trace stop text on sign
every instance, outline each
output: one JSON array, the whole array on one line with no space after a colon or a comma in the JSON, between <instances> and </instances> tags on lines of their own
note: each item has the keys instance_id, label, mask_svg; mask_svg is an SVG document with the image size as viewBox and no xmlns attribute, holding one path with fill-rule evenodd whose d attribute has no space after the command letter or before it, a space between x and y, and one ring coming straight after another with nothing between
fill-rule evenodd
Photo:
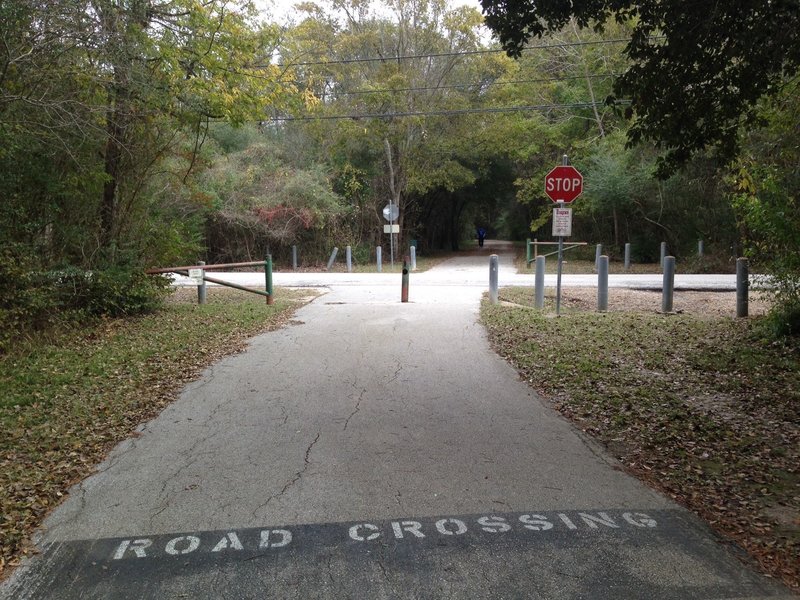
<instances>
[{"instance_id":1,"label":"stop text on sign","mask_svg":"<svg viewBox=\"0 0 800 600\"><path fill-rule=\"evenodd\" d=\"M583 182L583 178L579 171L571 166L557 166L548 173L545 178L545 192L553 202L560 202L569 203L575 200L582 192Z\"/></svg>"}]
</instances>

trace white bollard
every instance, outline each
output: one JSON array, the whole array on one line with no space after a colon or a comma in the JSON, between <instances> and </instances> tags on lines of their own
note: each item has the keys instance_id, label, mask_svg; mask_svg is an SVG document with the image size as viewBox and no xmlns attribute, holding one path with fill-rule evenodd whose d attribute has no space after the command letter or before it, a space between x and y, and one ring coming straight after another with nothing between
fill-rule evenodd
<instances>
[{"instance_id":1,"label":"white bollard","mask_svg":"<svg viewBox=\"0 0 800 600\"><path fill-rule=\"evenodd\" d=\"M338 247L334 247L334 248L328 261L326 270L330 270L336 259L338 252Z\"/></svg>"},{"instance_id":2,"label":"white bollard","mask_svg":"<svg viewBox=\"0 0 800 600\"><path fill-rule=\"evenodd\" d=\"M499 301L498 283L499 261L498 255L494 254L490 256L490 276L489 297L490 303L495 304Z\"/></svg>"}]
</instances>

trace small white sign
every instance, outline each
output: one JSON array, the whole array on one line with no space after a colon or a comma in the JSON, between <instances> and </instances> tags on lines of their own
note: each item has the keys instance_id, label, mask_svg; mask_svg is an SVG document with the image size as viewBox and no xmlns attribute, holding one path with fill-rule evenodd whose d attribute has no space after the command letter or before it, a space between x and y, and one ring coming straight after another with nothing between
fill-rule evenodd
<instances>
[{"instance_id":1,"label":"small white sign","mask_svg":"<svg viewBox=\"0 0 800 600\"><path fill-rule=\"evenodd\" d=\"M399 234L400 232L400 228L399 224L394 224L392 225L384 225L384 233L388 234L391 233Z\"/></svg>"},{"instance_id":2,"label":"small white sign","mask_svg":"<svg viewBox=\"0 0 800 600\"><path fill-rule=\"evenodd\" d=\"M202 284L203 280L203 269L189 269L188 273L190 278L198 285Z\"/></svg>"},{"instance_id":3,"label":"small white sign","mask_svg":"<svg viewBox=\"0 0 800 600\"><path fill-rule=\"evenodd\" d=\"M553 237L567 237L571 236L572 220L572 208L553 208Z\"/></svg>"}]
</instances>

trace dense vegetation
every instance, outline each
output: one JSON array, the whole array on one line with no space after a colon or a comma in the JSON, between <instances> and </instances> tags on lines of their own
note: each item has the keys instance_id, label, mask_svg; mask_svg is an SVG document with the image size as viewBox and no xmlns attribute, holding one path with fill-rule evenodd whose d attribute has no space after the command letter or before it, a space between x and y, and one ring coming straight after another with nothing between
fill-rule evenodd
<instances>
[{"instance_id":1,"label":"dense vegetation","mask_svg":"<svg viewBox=\"0 0 800 600\"><path fill-rule=\"evenodd\" d=\"M671 144L626 146L631 129L646 127L648 120L629 120L606 102L616 76L636 64L625 43L640 33L635 20L606 18L602 31L586 15L558 20L558 27L510 57L489 37L477 9L448 7L445 0L303 3L289 26L261 23L249 1L112 0L9 0L0 9L0 159L0 319L5 343L24 331L51 323L54 310L68 308L71 314L129 314L146 310L158 301L159 284L141 276L142 267L180 262L252 259L269 252L284 261L292 244L299 244L304 262L320 261L334 246L352 245L356 261L367 262L378 244L388 246L380 210L390 200L400 208L401 245L415 238L423 249L455 248L481 224L495 237L548 237L550 204L543 194L543 175L566 154L585 173L586 191L576 205L575 237L604 245L614 256L625 242L633 242L635 260L655 260L662 239L678 257L690 258L699 238L716 260L704 268L727 268L743 247L781 283L782 324L799 319L797 165L797 84L791 80L794 34L779 42L788 45L786 70L770 72L768 100L746 99L753 119L736 121L737 159L704 151L664 180L653 176ZM661 76L662 92L673 94L681 82ZM762 38L738 39L737 50Z\"/></svg>"}]
</instances>

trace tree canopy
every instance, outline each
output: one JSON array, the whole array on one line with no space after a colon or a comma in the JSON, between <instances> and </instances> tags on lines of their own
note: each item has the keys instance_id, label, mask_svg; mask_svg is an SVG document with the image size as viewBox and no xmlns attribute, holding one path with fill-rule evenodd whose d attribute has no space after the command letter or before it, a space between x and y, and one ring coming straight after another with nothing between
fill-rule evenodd
<instances>
[{"instance_id":1,"label":"tree canopy","mask_svg":"<svg viewBox=\"0 0 800 600\"><path fill-rule=\"evenodd\" d=\"M632 24L632 32L625 52L631 65L616 81L610 102L630 103L627 113L636 117L628 132L629 144L650 139L666 151L659 163L659 175L668 176L704 148L714 148L725 162L738 153L740 125L754 123L760 98L777 94L788 77L794 75L800 67L800 3L796 0L731 0L709 3L674 0L577 0L570 2L556 0L481 0L487 25L495 32L510 55L518 57L531 39L564 28L573 18L580 28L592 27L600 31L611 21Z\"/></svg>"}]
</instances>

